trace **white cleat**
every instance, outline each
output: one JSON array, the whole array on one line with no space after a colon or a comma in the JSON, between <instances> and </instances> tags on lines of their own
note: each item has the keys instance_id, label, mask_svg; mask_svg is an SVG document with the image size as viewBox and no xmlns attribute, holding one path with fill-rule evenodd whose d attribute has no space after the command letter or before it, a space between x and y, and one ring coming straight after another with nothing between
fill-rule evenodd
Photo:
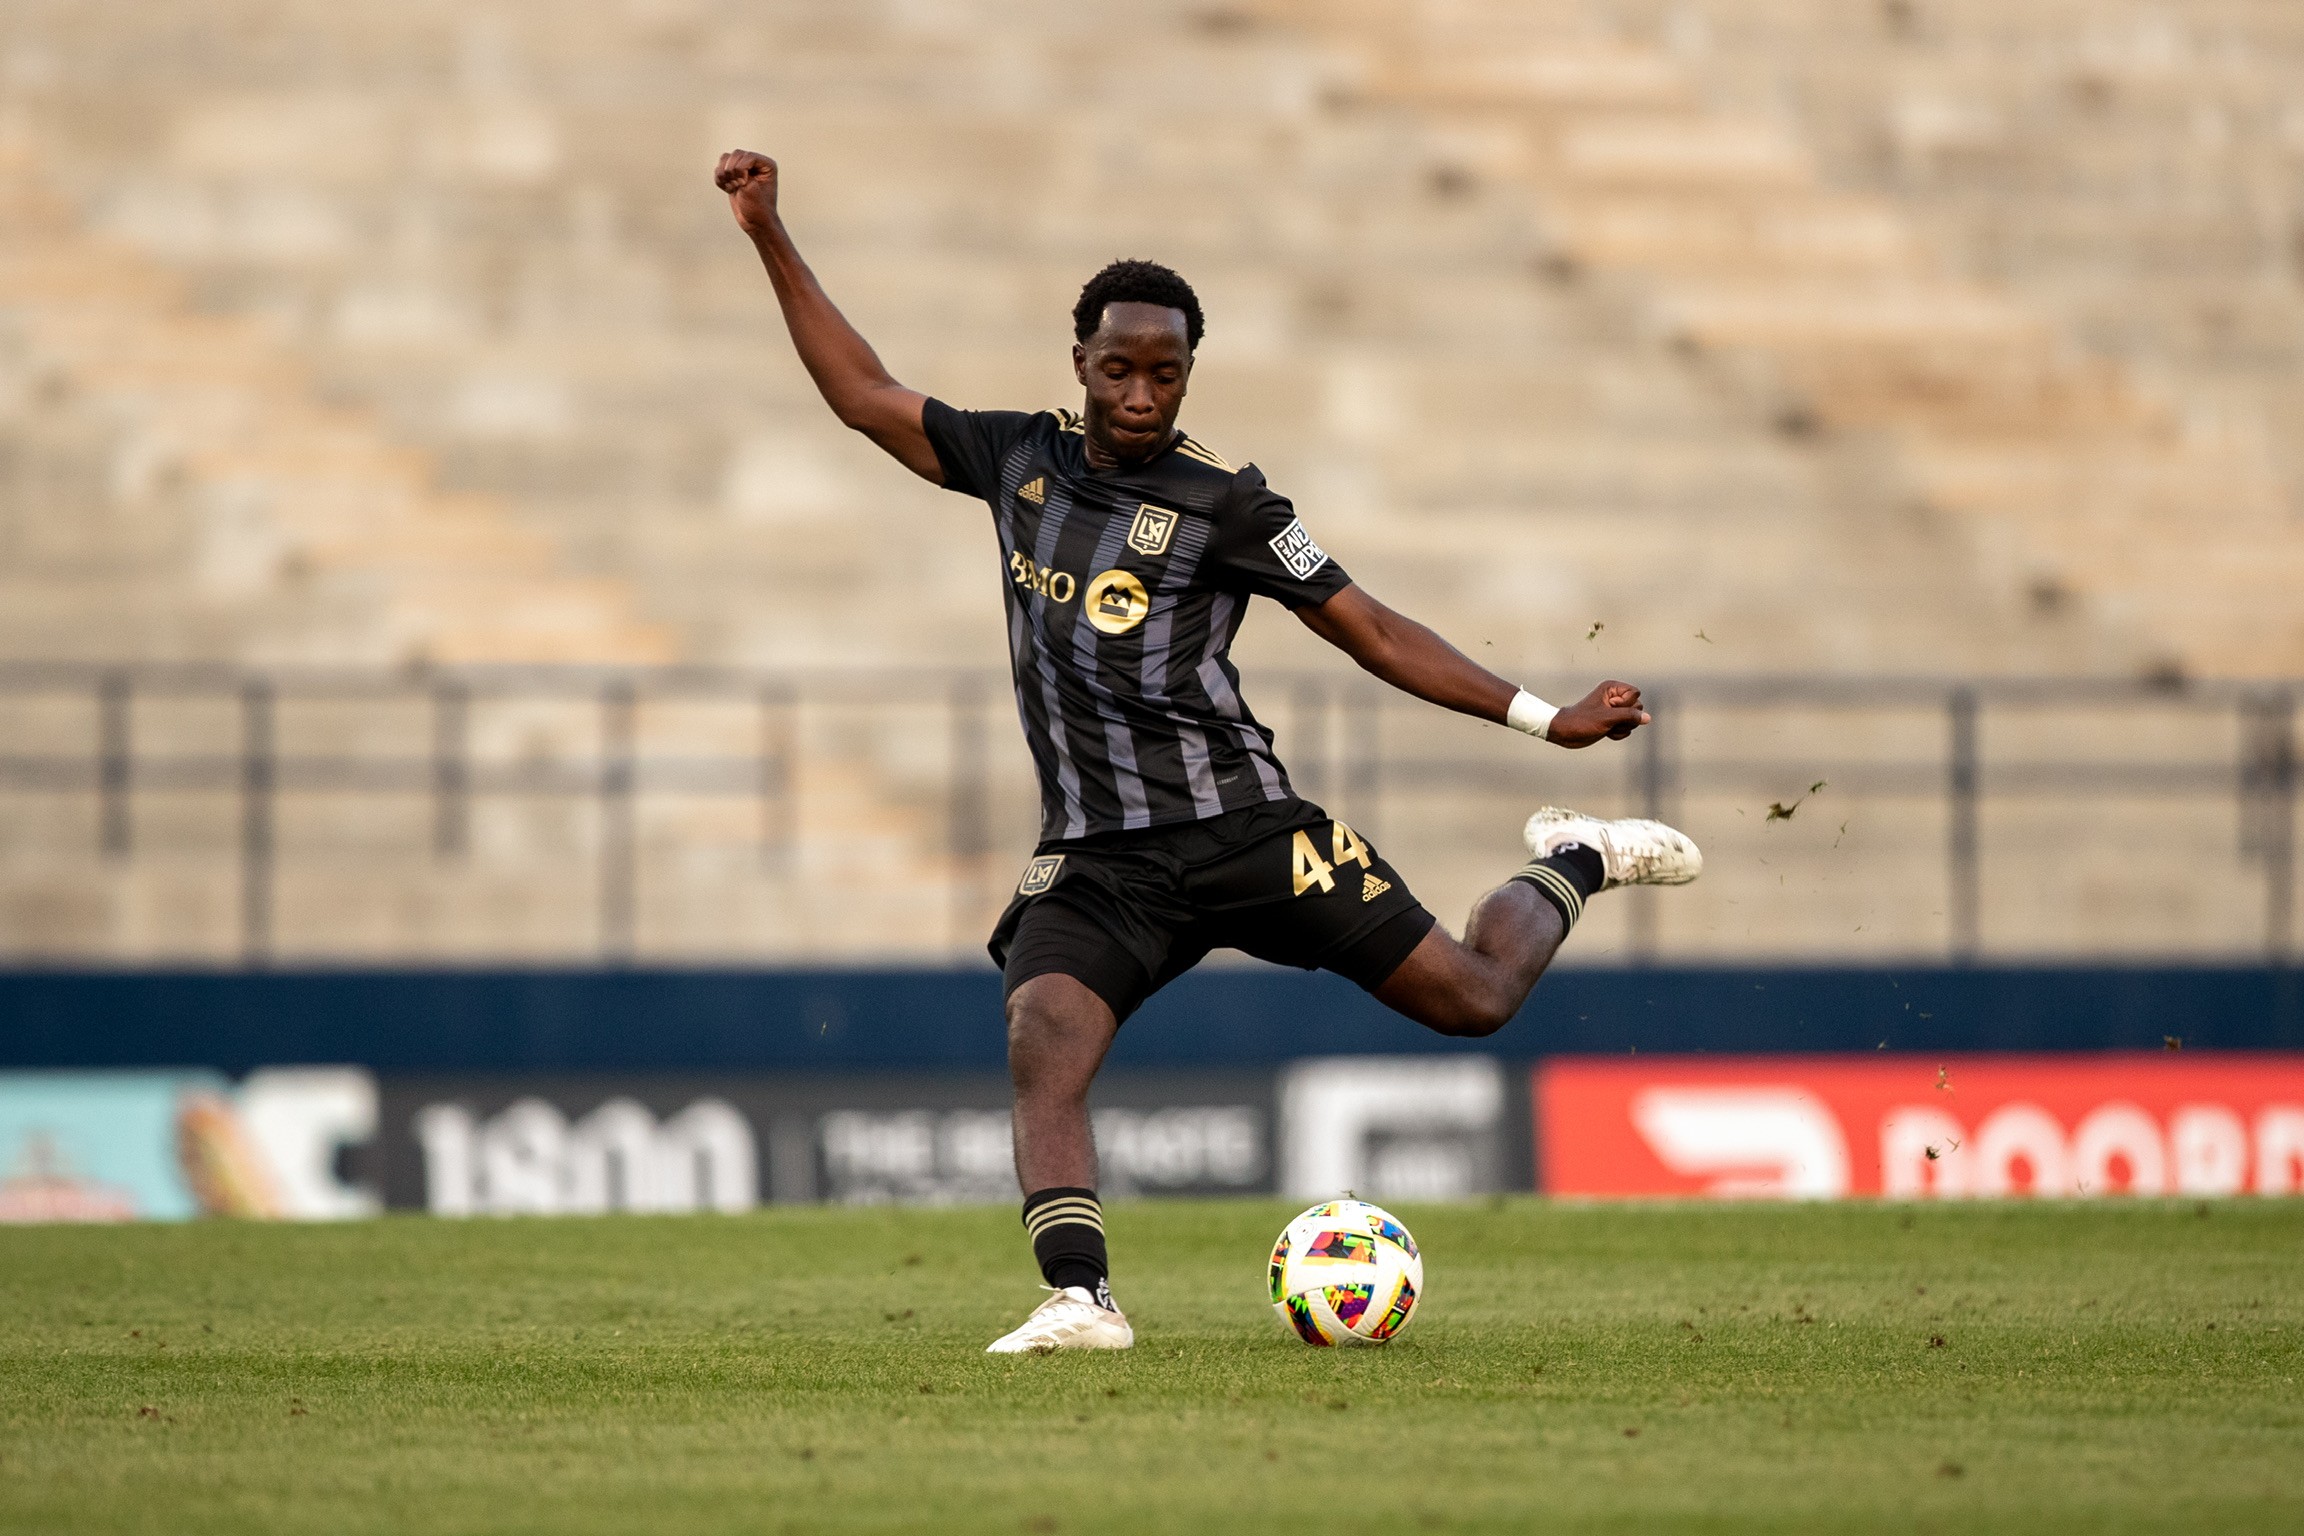
<instances>
[{"instance_id":1,"label":"white cleat","mask_svg":"<svg viewBox=\"0 0 2304 1536\"><path fill-rule=\"evenodd\" d=\"M1042 1354L1069 1349L1129 1349L1133 1343L1133 1331L1122 1313L1100 1305L1086 1288L1074 1286L1054 1291L1020 1327L988 1346L987 1353Z\"/></svg>"},{"instance_id":2,"label":"white cleat","mask_svg":"<svg viewBox=\"0 0 2304 1536\"><path fill-rule=\"evenodd\" d=\"M1524 840L1531 858L1544 858L1565 845L1580 844L1599 852L1605 869L1604 890L1626 885L1679 885L1694 881L1702 871L1703 861L1700 851L1688 836L1659 821L1633 818L1602 820L1569 809L1547 806L1532 814L1524 828Z\"/></svg>"}]
</instances>

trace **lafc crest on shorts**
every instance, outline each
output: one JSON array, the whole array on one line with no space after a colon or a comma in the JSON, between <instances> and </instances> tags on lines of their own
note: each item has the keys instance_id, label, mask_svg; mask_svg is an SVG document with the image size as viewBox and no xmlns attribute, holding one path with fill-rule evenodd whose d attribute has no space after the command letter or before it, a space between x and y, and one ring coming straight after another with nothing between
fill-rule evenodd
<instances>
[{"instance_id":1,"label":"lafc crest on shorts","mask_svg":"<svg viewBox=\"0 0 2304 1536\"><path fill-rule=\"evenodd\" d=\"M1037 856L1030 861L1017 887L1017 895L1032 896L1043 893L1052 887L1064 861L1064 854Z\"/></svg>"}]
</instances>

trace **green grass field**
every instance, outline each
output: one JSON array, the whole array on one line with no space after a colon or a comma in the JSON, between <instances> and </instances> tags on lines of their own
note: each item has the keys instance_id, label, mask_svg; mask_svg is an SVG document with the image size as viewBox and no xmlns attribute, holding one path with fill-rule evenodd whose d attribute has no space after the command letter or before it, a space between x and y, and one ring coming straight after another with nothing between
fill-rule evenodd
<instances>
[{"instance_id":1,"label":"green grass field","mask_svg":"<svg viewBox=\"0 0 2304 1536\"><path fill-rule=\"evenodd\" d=\"M2060 1206L1576 1208L1521 1201L1403 1211L1428 1253L1428 1300L1408 1334L1383 1351L1313 1352L1284 1331L1262 1297L1265 1248L1291 1209L1269 1204L1142 1204L1112 1211L1119 1291L1141 1338L1131 1354L993 1360L980 1350L1037 1299L1012 1211L786 1211L716 1218L0 1229L0 1531L1050 1531L1380 1529L2304 1530L2304 1202Z\"/></svg>"}]
</instances>

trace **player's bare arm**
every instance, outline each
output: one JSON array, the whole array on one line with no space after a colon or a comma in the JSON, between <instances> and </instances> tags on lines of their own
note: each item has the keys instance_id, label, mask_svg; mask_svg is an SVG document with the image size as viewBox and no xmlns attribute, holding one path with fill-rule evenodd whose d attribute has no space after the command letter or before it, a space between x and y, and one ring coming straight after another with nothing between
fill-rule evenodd
<instances>
[{"instance_id":1,"label":"player's bare arm","mask_svg":"<svg viewBox=\"0 0 2304 1536\"><path fill-rule=\"evenodd\" d=\"M751 238L771 281L797 354L829 407L844 424L860 432L921 477L942 485L943 471L921 424L925 396L892 378L870 345L831 302L784 228L777 205L778 167L769 157L747 150L733 150L721 155L715 170L715 183L727 195L737 224Z\"/></svg>"},{"instance_id":2,"label":"player's bare arm","mask_svg":"<svg viewBox=\"0 0 2304 1536\"><path fill-rule=\"evenodd\" d=\"M1321 604L1297 610L1305 625L1380 680L1429 703L1492 722L1505 723L1518 687L1481 666L1424 625L1399 613L1353 584ZM1601 683L1579 702L1561 707L1545 731L1545 738L1567 748L1581 748L1605 738L1621 740L1650 720L1637 687L1611 679Z\"/></svg>"}]
</instances>

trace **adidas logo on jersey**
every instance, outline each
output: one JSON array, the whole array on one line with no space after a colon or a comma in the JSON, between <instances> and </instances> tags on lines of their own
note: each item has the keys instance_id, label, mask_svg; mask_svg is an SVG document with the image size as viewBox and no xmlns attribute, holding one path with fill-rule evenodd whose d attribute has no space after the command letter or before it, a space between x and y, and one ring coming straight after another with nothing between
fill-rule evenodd
<instances>
[{"instance_id":1,"label":"adidas logo on jersey","mask_svg":"<svg viewBox=\"0 0 2304 1536\"><path fill-rule=\"evenodd\" d=\"M1019 498L1037 505L1044 505L1046 496L1045 476L1039 476L1023 484L1016 493Z\"/></svg>"},{"instance_id":2,"label":"adidas logo on jersey","mask_svg":"<svg viewBox=\"0 0 2304 1536\"><path fill-rule=\"evenodd\" d=\"M1366 904L1393 887L1389 883L1370 872L1364 875L1360 899Z\"/></svg>"}]
</instances>

